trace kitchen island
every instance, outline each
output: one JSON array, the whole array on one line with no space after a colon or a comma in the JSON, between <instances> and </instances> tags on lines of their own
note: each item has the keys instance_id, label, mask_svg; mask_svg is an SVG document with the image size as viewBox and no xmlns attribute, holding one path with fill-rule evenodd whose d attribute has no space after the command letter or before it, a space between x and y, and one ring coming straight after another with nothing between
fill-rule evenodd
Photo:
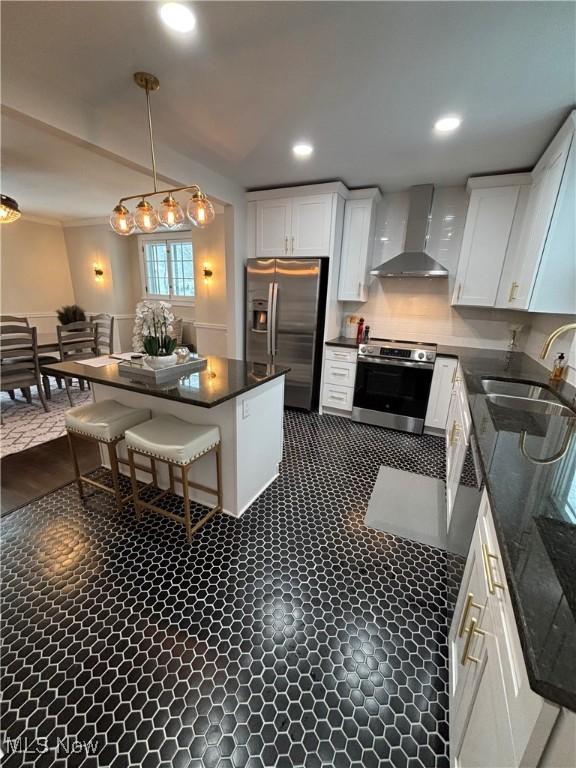
<instances>
[{"instance_id":1,"label":"kitchen island","mask_svg":"<svg viewBox=\"0 0 576 768\"><path fill-rule=\"evenodd\" d=\"M282 455L283 433L284 379L289 368L209 356L206 369L181 378L169 386L154 386L120 376L116 362L96 368L83 362L64 362L43 366L43 373L54 376L80 378L90 382L94 400L113 399L127 406L150 409L153 418L167 413L195 424L219 426L221 432L222 458L223 510L238 518L277 476ZM190 479L214 487L216 480L215 463L210 455L196 461L190 471ZM169 486L167 466L158 464L160 488ZM193 498L200 503L211 504L213 499L208 495L195 490ZM150 476L140 472L139 479L149 483ZM119 455L125 457L123 443L119 444ZM107 459L101 450L103 466L109 466ZM121 470L128 475L127 466Z\"/></svg>"}]
</instances>

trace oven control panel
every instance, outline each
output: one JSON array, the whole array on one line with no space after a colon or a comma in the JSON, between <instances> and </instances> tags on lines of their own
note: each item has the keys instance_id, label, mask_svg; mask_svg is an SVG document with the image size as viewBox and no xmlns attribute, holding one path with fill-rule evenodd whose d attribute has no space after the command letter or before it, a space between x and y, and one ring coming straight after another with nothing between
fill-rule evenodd
<instances>
[{"instance_id":1,"label":"oven control panel","mask_svg":"<svg viewBox=\"0 0 576 768\"><path fill-rule=\"evenodd\" d=\"M399 343L396 345L381 344L380 340L374 339L369 343L360 345L359 350L359 356L365 357L395 359L432 363L434 362L436 355L436 350L434 346L430 345L411 345L408 343Z\"/></svg>"}]
</instances>

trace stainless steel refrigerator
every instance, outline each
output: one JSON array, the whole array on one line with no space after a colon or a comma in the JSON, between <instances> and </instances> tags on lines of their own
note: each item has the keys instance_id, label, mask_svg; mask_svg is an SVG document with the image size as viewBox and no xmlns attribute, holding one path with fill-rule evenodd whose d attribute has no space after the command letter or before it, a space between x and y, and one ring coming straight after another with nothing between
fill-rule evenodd
<instances>
[{"instance_id":1,"label":"stainless steel refrigerator","mask_svg":"<svg viewBox=\"0 0 576 768\"><path fill-rule=\"evenodd\" d=\"M255 362L272 362L290 367L290 372L286 375L285 406L309 410L315 409L318 405L321 358L321 347L323 338L328 266L328 259L248 259L246 267L246 359Z\"/></svg>"}]
</instances>

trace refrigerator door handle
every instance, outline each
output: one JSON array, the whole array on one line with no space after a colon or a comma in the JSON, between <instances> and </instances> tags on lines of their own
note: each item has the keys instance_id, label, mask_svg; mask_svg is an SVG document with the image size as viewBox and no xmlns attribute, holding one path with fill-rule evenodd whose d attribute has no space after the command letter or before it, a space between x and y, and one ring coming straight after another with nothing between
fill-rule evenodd
<instances>
[{"instance_id":1,"label":"refrigerator door handle","mask_svg":"<svg viewBox=\"0 0 576 768\"><path fill-rule=\"evenodd\" d=\"M272 309L272 321L271 328L272 326L271 337L271 344L272 356L275 356L277 353L277 312L278 290L278 283L274 281L273 286L273 293L272 300L273 298Z\"/></svg>"},{"instance_id":2,"label":"refrigerator door handle","mask_svg":"<svg viewBox=\"0 0 576 768\"><path fill-rule=\"evenodd\" d=\"M272 337L274 322L274 312L273 295L274 283L270 282L268 288L268 319L266 331L267 337L267 352L268 356L272 356Z\"/></svg>"}]
</instances>

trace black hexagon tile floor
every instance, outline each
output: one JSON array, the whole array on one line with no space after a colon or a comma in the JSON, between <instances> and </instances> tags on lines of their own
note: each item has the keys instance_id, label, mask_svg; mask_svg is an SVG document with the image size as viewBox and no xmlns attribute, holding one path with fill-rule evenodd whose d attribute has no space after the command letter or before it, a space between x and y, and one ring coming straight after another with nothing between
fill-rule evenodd
<instances>
[{"instance_id":1,"label":"black hexagon tile floor","mask_svg":"<svg viewBox=\"0 0 576 768\"><path fill-rule=\"evenodd\" d=\"M72 485L10 515L2 524L3 607L3 765L225 768L361 767L448 768L447 626L459 562L442 551L364 528L363 518L380 463L432 475L443 474L443 440L382 430L331 417L288 412L285 421L285 456L280 477L239 520L220 515L188 544L182 526L151 514L138 525L130 508L116 514L110 499L97 491L82 505Z\"/></svg>"}]
</instances>

